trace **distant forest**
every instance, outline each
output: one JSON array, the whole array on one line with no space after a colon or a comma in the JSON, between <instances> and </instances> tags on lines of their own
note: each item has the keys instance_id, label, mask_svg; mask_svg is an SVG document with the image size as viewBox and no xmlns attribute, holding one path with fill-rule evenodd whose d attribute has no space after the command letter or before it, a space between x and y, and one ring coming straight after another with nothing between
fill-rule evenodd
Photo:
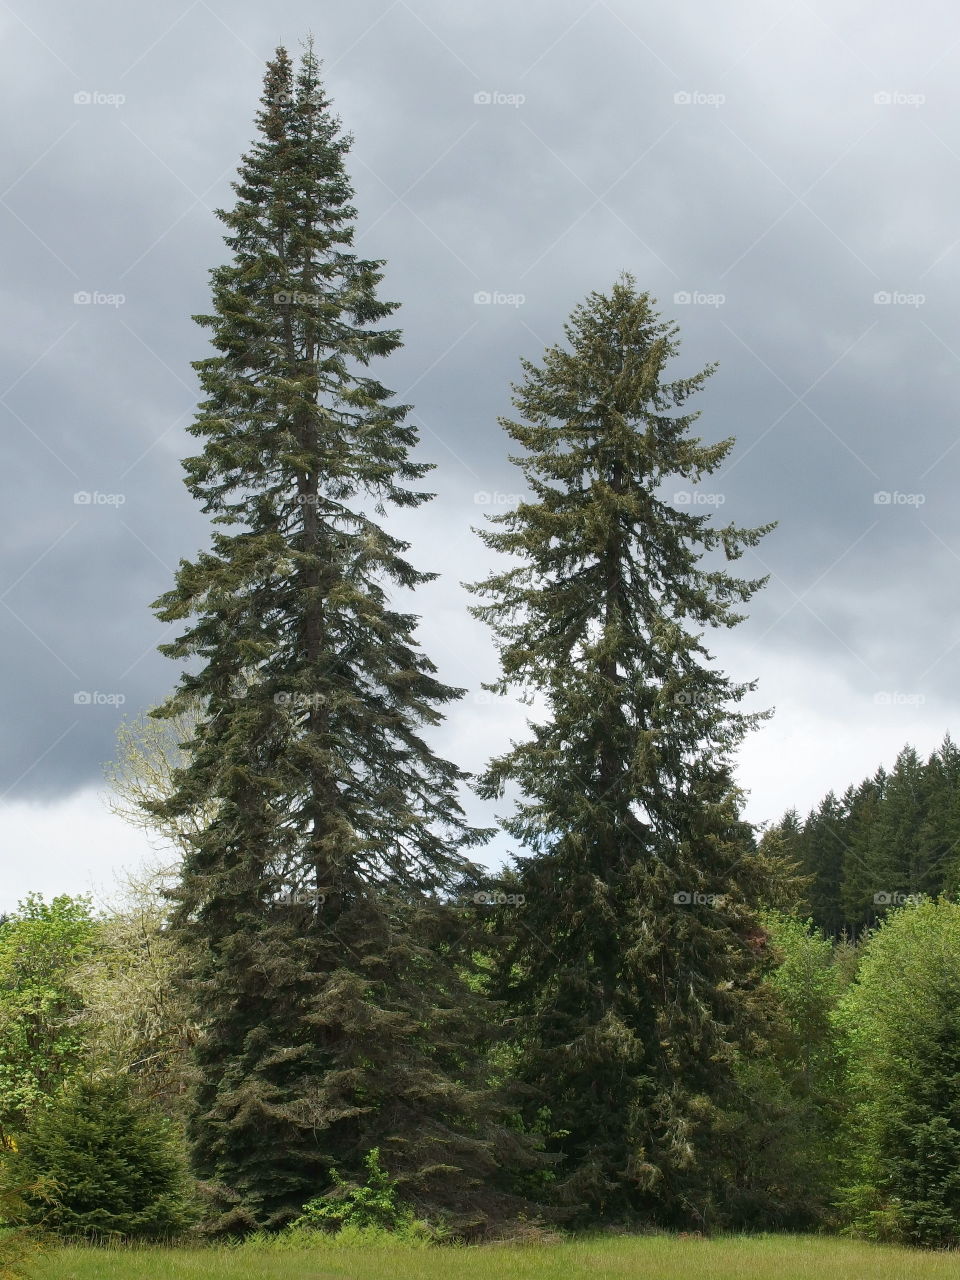
<instances>
[{"instance_id":1,"label":"distant forest","mask_svg":"<svg viewBox=\"0 0 960 1280\"><path fill-rule=\"evenodd\" d=\"M760 844L769 852L777 851L793 861L807 881L807 909L823 932L836 937L857 934L875 925L890 909L904 904L917 895L956 894L960 885L960 750L948 735L925 762L911 745L903 748L890 772L882 768L838 797L832 790L804 818L793 808L765 832Z\"/></svg>"}]
</instances>

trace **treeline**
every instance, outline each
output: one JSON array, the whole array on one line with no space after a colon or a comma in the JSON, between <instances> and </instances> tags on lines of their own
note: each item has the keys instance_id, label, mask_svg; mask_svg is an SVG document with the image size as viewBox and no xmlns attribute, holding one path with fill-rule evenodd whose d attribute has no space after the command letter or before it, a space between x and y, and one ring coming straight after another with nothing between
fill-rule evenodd
<instances>
[{"instance_id":1,"label":"treeline","mask_svg":"<svg viewBox=\"0 0 960 1280\"><path fill-rule=\"evenodd\" d=\"M892 908L918 896L955 895L960 885L960 751L948 735L925 762L911 745L903 748L890 772L881 767L875 774L837 796L832 790L804 819L793 809L764 833L763 845L794 862L806 881L806 908L828 936L852 935L872 926Z\"/></svg>"},{"instance_id":2,"label":"treeline","mask_svg":"<svg viewBox=\"0 0 960 1280\"><path fill-rule=\"evenodd\" d=\"M956 1111L960 1071L960 904L941 898L896 907L860 944L833 941L797 914L763 911L759 993L769 1006L768 1038L734 1064L742 1101L716 1117L717 1146L709 1158L724 1180L723 1196L691 1217L701 1231L724 1228L850 1231L878 1240L941 1247L960 1244L960 1119ZM192 1048L199 1034L174 976L183 963L171 936L160 879L131 884L121 905L96 913L87 899L28 900L0 923L0 1258L11 1244L2 1223L30 1225L67 1239L158 1238L210 1231L210 1191L190 1175L185 1137L198 1078ZM441 1217L420 1218L378 1150L370 1150L358 1179L340 1179L307 1201L285 1229L288 1234L336 1230L384 1231L421 1242L457 1235ZM556 1226L558 1174L541 1165L515 1172L513 1190ZM533 1124L547 1138L554 1134L553 1108L541 1098ZM492 1057L485 1069L503 1077L512 1071L511 1056ZM519 1135L527 1126L520 1098L510 1121ZM487 948L483 967L496 964L496 952Z\"/></svg>"}]
</instances>

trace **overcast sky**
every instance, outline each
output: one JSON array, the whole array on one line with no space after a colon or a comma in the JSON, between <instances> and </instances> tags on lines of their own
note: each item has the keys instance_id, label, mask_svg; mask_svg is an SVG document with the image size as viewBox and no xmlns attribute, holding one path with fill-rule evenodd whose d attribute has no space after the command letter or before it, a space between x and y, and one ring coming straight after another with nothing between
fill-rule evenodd
<instances>
[{"instance_id":1,"label":"overcast sky","mask_svg":"<svg viewBox=\"0 0 960 1280\"><path fill-rule=\"evenodd\" d=\"M350 158L363 254L388 260L383 295L399 301L405 345L379 373L414 410L438 499L404 520L416 564L443 576L418 594L422 641L446 680L470 689L438 738L445 754L474 769L523 727L522 708L491 704L479 685L495 673L494 651L460 584L482 576L491 561L470 529L522 488L499 426L522 355L537 361L575 304L628 269L683 331L677 376L717 359L720 368L699 400L704 437L737 436L735 452L699 495L724 521L781 523L743 565L772 577L743 626L711 643L732 678L760 680L756 704L777 710L740 753L750 818L772 819L889 764L907 740L926 753L957 726L960 550L957 533L960 219L960 17L948 3L834 0L630 3L626 0L492 0L471 7L432 0L359 0L336 6L289 0L159 0L147 5L0 2L2 130L0 392L4 449L0 592L0 910L33 888L48 894L108 885L115 869L141 860L146 842L107 812L100 795L118 721L162 700L178 676L156 649L167 635L148 607L206 540L209 526L182 484L179 461L196 444L184 431L198 396L190 362L205 355L205 335L189 318L208 306L208 270L225 256L214 208L232 202L229 180L252 137L264 60L313 31L330 96L355 142Z\"/></svg>"}]
</instances>

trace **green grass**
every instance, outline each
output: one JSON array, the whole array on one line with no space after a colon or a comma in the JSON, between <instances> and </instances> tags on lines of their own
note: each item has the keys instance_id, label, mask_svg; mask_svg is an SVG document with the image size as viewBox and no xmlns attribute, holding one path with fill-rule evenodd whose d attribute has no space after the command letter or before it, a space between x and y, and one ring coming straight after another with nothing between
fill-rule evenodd
<instances>
[{"instance_id":1,"label":"green grass","mask_svg":"<svg viewBox=\"0 0 960 1280\"><path fill-rule=\"evenodd\" d=\"M857 1280L960 1280L960 1253L920 1252L827 1237L769 1235L754 1237L731 1236L705 1240L656 1236L577 1239L554 1245L497 1246L416 1249L381 1244L351 1248L326 1245L295 1251L254 1248L58 1249L30 1269L31 1280L588 1280L700 1280L828 1280L832 1277L853 1277Z\"/></svg>"}]
</instances>

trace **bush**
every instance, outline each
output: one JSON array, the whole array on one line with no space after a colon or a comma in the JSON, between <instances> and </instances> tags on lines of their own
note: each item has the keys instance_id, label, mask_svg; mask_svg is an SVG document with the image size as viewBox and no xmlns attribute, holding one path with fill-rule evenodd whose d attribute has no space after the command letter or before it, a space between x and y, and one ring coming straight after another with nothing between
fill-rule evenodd
<instances>
[{"instance_id":1,"label":"bush","mask_svg":"<svg viewBox=\"0 0 960 1280\"><path fill-rule=\"evenodd\" d=\"M866 946L858 979L842 1003L840 1020L846 1034L851 1114L844 1149L852 1152L841 1202L850 1230L879 1240L932 1247L960 1247L960 905L942 899L904 908L888 915Z\"/></svg>"},{"instance_id":2,"label":"bush","mask_svg":"<svg viewBox=\"0 0 960 1280\"><path fill-rule=\"evenodd\" d=\"M304 1206L303 1213L291 1225L290 1229L367 1231L409 1234L425 1229L416 1220L414 1210L397 1199L397 1184L379 1164L379 1148L373 1148L363 1160L369 1175L365 1186L347 1183L335 1170L331 1170L335 1191L312 1199Z\"/></svg>"},{"instance_id":3,"label":"bush","mask_svg":"<svg viewBox=\"0 0 960 1280\"><path fill-rule=\"evenodd\" d=\"M17 1137L16 1149L5 1155L1 1177L4 1189L20 1187L21 1206L7 1219L16 1225L39 1226L68 1239L99 1240L114 1238L165 1238L179 1233L191 1218L186 1195L186 1175L176 1136L169 1123L134 1098L128 1081L124 1078L82 1078L65 1085L49 1109L38 1113L29 1129ZM36 1188L49 1188L44 1195Z\"/></svg>"}]
</instances>

